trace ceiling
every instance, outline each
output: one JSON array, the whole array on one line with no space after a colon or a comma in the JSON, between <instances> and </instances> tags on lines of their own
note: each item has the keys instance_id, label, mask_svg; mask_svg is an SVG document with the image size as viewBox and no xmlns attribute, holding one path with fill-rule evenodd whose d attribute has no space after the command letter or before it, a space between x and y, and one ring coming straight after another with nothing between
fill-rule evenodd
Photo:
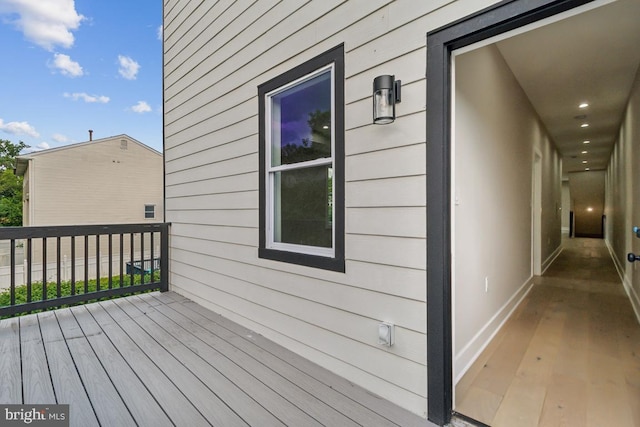
<instances>
[{"instance_id":1,"label":"ceiling","mask_svg":"<svg viewBox=\"0 0 640 427\"><path fill-rule=\"evenodd\" d=\"M619 0L503 40L495 43L539 115L563 157L563 175L569 172L606 169L612 148L616 140L628 99L640 62L640 0ZM590 105L585 108L578 108L583 101ZM580 127L587 122L589 127Z\"/></svg>"}]
</instances>

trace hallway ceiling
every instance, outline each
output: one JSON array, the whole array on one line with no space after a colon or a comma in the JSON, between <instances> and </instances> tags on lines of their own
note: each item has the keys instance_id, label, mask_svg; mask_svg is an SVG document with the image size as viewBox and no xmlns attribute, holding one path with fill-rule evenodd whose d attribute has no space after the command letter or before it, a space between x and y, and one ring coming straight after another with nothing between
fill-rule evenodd
<instances>
[{"instance_id":1,"label":"hallway ceiling","mask_svg":"<svg viewBox=\"0 0 640 427\"><path fill-rule=\"evenodd\" d=\"M612 148L616 140L628 99L640 62L640 0L619 0L501 41L496 44L501 53L544 123L563 158L563 176L568 172L606 169ZM581 102L590 103L586 109L578 108ZM588 127L580 127L584 123L589 123ZM585 139L591 142L584 144Z\"/></svg>"}]
</instances>

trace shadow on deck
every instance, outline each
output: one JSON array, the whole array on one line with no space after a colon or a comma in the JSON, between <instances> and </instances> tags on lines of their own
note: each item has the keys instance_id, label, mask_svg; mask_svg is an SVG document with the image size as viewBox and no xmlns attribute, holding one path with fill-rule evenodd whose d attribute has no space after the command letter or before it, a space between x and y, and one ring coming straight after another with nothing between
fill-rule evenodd
<instances>
[{"instance_id":1,"label":"shadow on deck","mask_svg":"<svg viewBox=\"0 0 640 427\"><path fill-rule=\"evenodd\" d=\"M72 426L237 426L357 426L427 426L429 422L362 389L272 342L220 316L173 292L159 293L146 294L0 320L0 404L69 404Z\"/></svg>"}]
</instances>

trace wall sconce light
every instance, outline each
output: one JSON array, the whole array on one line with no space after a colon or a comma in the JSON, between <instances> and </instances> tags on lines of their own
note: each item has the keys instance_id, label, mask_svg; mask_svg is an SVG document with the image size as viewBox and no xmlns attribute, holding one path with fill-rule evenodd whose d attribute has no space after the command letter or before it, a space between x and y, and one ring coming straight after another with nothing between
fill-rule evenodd
<instances>
[{"instance_id":1,"label":"wall sconce light","mask_svg":"<svg viewBox=\"0 0 640 427\"><path fill-rule=\"evenodd\" d=\"M395 104L401 102L401 80L395 80L395 76L391 75L382 75L375 78L373 82L373 120L374 124L388 124L394 122L395 118Z\"/></svg>"}]
</instances>

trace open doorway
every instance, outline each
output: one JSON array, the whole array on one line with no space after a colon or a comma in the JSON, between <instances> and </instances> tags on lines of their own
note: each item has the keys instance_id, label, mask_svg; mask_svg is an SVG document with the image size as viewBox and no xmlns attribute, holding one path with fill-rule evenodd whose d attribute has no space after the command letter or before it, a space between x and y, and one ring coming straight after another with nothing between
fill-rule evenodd
<instances>
[{"instance_id":1,"label":"open doorway","mask_svg":"<svg viewBox=\"0 0 640 427\"><path fill-rule=\"evenodd\" d=\"M523 27L530 24L547 33L548 39L542 50L552 51L548 44L561 39L563 33L554 33L551 22L561 22L590 12L600 12L612 2L541 2L534 7L526 2L516 1L496 6L486 13L428 35L428 149L428 325L429 417L436 422L445 421L454 404L455 385L535 283L535 277L545 270L560 253L562 225L562 179L566 172L606 171L617 128L608 136L609 144L598 153L596 139L562 136L561 124L554 124L554 118L564 118L566 111L544 112L544 100L532 98L531 92L543 92L526 86L527 67L534 69L545 62L526 41L522 42L516 36L532 29ZM580 110L583 99L576 99L569 126L586 124L595 115ZM551 80L540 83L562 94L562 88L576 83L536 70ZM632 86L639 59L632 54L627 59L635 63L627 86ZM454 83L467 93L462 97L452 96ZM613 4L637 6L637 2L621 0ZM482 71L497 84L487 84L481 77ZM485 102L473 105L468 99L474 97ZM619 128L623 105L614 124ZM620 45L601 46L597 49L616 49ZM581 49L568 50L563 54L571 56ZM571 140L573 148L558 142ZM628 88L623 101L625 105L629 94ZM582 24L582 30L595 27ZM632 44L640 41L636 33ZM591 144L588 150L579 144ZM611 81L620 78L610 74Z\"/></svg>"}]
</instances>

